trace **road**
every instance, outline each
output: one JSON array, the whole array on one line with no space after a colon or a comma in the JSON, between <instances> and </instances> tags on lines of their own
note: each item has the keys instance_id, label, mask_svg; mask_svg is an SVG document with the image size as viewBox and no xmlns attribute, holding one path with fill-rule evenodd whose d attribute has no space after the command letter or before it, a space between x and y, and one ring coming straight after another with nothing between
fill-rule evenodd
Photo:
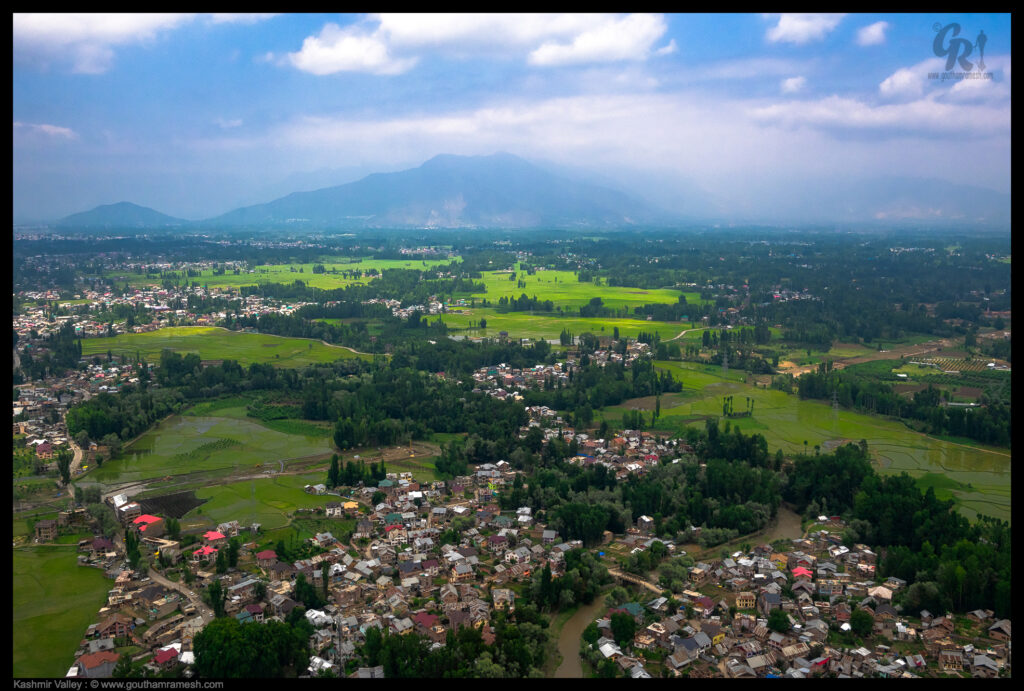
<instances>
[{"instance_id":1,"label":"road","mask_svg":"<svg viewBox=\"0 0 1024 691\"><path fill-rule=\"evenodd\" d=\"M203 619L204 623L208 623L214 619L214 615L211 609L202 601L201 597L185 585L169 580L151 568L148 571L149 577L155 582L167 588L173 589L188 598L190 602L196 606L197 610Z\"/></svg>"}]
</instances>

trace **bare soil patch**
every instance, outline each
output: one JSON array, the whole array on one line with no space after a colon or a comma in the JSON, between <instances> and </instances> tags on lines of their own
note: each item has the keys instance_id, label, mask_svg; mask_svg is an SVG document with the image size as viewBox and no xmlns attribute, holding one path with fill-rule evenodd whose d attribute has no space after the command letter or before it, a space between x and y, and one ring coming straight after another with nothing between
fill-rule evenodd
<instances>
[{"instance_id":1,"label":"bare soil patch","mask_svg":"<svg viewBox=\"0 0 1024 691\"><path fill-rule=\"evenodd\" d=\"M158 515L179 519L194 508L205 503L209 499L198 499L193 490L154 497L139 499L138 502L143 513Z\"/></svg>"}]
</instances>

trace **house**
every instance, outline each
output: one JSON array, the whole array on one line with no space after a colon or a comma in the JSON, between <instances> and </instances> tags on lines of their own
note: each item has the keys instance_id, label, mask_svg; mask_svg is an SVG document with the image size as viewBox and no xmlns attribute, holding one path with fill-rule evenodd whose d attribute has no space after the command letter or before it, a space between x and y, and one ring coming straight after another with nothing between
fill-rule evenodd
<instances>
[{"instance_id":1,"label":"house","mask_svg":"<svg viewBox=\"0 0 1024 691\"><path fill-rule=\"evenodd\" d=\"M325 514L327 518L340 518L342 514L342 507L340 502L328 502L325 507Z\"/></svg>"},{"instance_id":2,"label":"house","mask_svg":"<svg viewBox=\"0 0 1024 691\"><path fill-rule=\"evenodd\" d=\"M507 589L492 589L491 593L494 604L494 608L500 610L507 610L511 613L515 608L515 595L514 591Z\"/></svg>"},{"instance_id":3,"label":"house","mask_svg":"<svg viewBox=\"0 0 1024 691\"><path fill-rule=\"evenodd\" d=\"M277 561L276 551L267 549L257 553L256 556L258 566L263 569L268 569L271 565Z\"/></svg>"},{"instance_id":4,"label":"house","mask_svg":"<svg viewBox=\"0 0 1024 691\"><path fill-rule=\"evenodd\" d=\"M751 592L746 591L738 593L735 605L737 609L753 609L756 605L756 596Z\"/></svg>"},{"instance_id":5,"label":"house","mask_svg":"<svg viewBox=\"0 0 1024 691\"><path fill-rule=\"evenodd\" d=\"M217 549L206 545L192 552L192 561L197 562L206 561L215 555L218 551Z\"/></svg>"},{"instance_id":6,"label":"house","mask_svg":"<svg viewBox=\"0 0 1024 691\"><path fill-rule=\"evenodd\" d=\"M132 520L131 525L137 531L140 536L151 537L159 537L163 535L164 529L164 523L161 518L147 514L143 514Z\"/></svg>"},{"instance_id":7,"label":"house","mask_svg":"<svg viewBox=\"0 0 1024 691\"><path fill-rule=\"evenodd\" d=\"M45 519L37 522L35 526L35 535L37 540L42 541L50 541L56 539L58 526L57 521L53 519Z\"/></svg>"},{"instance_id":8,"label":"house","mask_svg":"<svg viewBox=\"0 0 1024 691\"><path fill-rule=\"evenodd\" d=\"M1002 641L1009 641L1011 637L1011 621L1008 619L1003 619L996 622L988 628L988 633L989 637Z\"/></svg>"},{"instance_id":9,"label":"house","mask_svg":"<svg viewBox=\"0 0 1024 691\"><path fill-rule=\"evenodd\" d=\"M219 547L227 543L227 536L220 532L216 531L208 531L202 535L207 544L213 547Z\"/></svg>"},{"instance_id":10,"label":"house","mask_svg":"<svg viewBox=\"0 0 1024 691\"><path fill-rule=\"evenodd\" d=\"M962 650L941 650L938 657L939 668L945 671L962 671L964 662Z\"/></svg>"},{"instance_id":11,"label":"house","mask_svg":"<svg viewBox=\"0 0 1024 691\"><path fill-rule=\"evenodd\" d=\"M992 610L983 610L979 609L967 613L966 617L976 624L985 624L991 619L994 613Z\"/></svg>"},{"instance_id":12,"label":"house","mask_svg":"<svg viewBox=\"0 0 1024 691\"><path fill-rule=\"evenodd\" d=\"M172 646L158 650L153 656L152 662L161 669L167 670L174 666L178 661L180 651L176 648Z\"/></svg>"},{"instance_id":13,"label":"house","mask_svg":"<svg viewBox=\"0 0 1024 691\"><path fill-rule=\"evenodd\" d=\"M765 616L768 616L771 610L777 608L781 607L781 597L775 593L762 592L758 599L757 608L758 612Z\"/></svg>"},{"instance_id":14,"label":"house","mask_svg":"<svg viewBox=\"0 0 1024 691\"><path fill-rule=\"evenodd\" d=\"M654 529L654 520L651 516L643 515L637 519L637 528L644 533L651 533Z\"/></svg>"},{"instance_id":15,"label":"house","mask_svg":"<svg viewBox=\"0 0 1024 691\"><path fill-rule=\"evenodd\" d=\"M96 630L97 637L102 638L124 638L128 636L134 626L133 620L124 614L116 613L101 621Z\"/></svg>"},{"instance_id":16,"label":"house","mask_svg":"<svg viewBox=\"0 0 1024 691\"><path fill-rule=\"evenodd\" d=\"M113 651L101 651L80 656L75 663L78 669L77 676L82 677L94 678L111 677L120 655Z\"/></svg>"},{"instance_id":17,"label":"house","mask_svg":"<svg viewBox=\"0 0 1024 691\"><path fill-rule=\"evenodd\" d=\"M998 675L999 669L996 663L986 655L974 654L971 667L971 675L975 678L993 678Z\"/></svg>"}]
</instances>

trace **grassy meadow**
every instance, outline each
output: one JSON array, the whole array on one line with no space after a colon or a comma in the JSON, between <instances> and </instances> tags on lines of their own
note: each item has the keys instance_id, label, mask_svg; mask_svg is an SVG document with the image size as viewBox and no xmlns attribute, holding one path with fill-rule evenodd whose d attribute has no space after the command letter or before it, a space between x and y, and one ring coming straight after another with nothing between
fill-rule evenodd
<instances>
[{"instance_id":1,"label":"grassy meadow","mask_svg":"<svg viewBox=\"0 0 1024 691\"><path fill-rule=\"evenodd\" d=\"M599 336L603 335L612 336L616 326L621 336L635 339L640 332L658 332L663 340L674 338L682 331L691 327L689 323L649 321L640 319L564 317L549 313L510 312L502 314L493 308L464 308L459 313L451 312L438 316L451 329L468 329L464 334L472 338L483 337L497 337L500 331L506 331L511 338L545 339L550 340L558 339L563 330L567 329L577 337L586 331ZM480 319L486 319L487 329L472 328L479 324Z\"/></svg>"},{"instance_id":2,"label":"grassy meadow","mask_svg":"<svg viewBox=\"0 0 1024 691\"><path fill-rule=\"evenodd\" d=\"M646 290L629 287L596 286L591 282L579 282L576 271L544 270L531 275L521 271L516 271L516 280L510 280L510 273L506 271L494 271L482 272L482 279L474 279L486 286L486 293L460 294L456 297L483 299L496 303L502 296L519 298L523 293L530 297L536 296L541 301L550 300L557 306L573 309L586 305L593 297L600 297L605 306L620 309L624 307L629 309L651 303L677 303L681 291L673 289L652 289ZM699 292L686 292L688 304L697 304L701 302ZM527 282L525 287L519 287L519 280Z\"/></svg>"},{"instance_id":3,"label":"grassy meadow","mask_svg":"<svg viewBox=\"0 0 1024 691\"><path fill-rule=\"evenodd\" d=\"M237 520L244 526L255 522L261 524L266 531L286 527L291 519L287 516L298 508L322 507L329 501L338 501L337 497L312 495L303 491L304 485L322 483L327 478L325 471L296 475L273 476L221 485L204 487L195 490L197 497L208 501L185 515L181 522L184 530L217 525L222 522Z\"/></svg>"},{"instance_id":4,"label":"grassy meadow","mask_svg":"<svg viewBox=\"0 0 1024 691\"><path fill-rule=\"evenodd\" d=\"M13 677L63 677L74 660L74 653L88 626L97 620L97 611L106 603L107 593L114 583L105 578L101 570L77 565L76 545L22 547L12 550L13 570Z\"/></svg>"},{"instance_id":5,"label":"grassy meadow","mask_svg":"<svg viewBox=\"0 0 1024 691\"><path fill-rule=\"evenodd\" d=\"M321 262L328 273L334 270L340 273L313 274L314 263L293 263L255 266L252 270L235 275L229 272L215 277L212 269L202 270L200 276L178 279L212 288L222 288L258 285L262 283L277 283L290 284L299 279L309 286L321 289L333 289L357 283L366 284L375 277L370 276L360 277L345 276L340 272L365 271L375 269L379 272L389 269L422 269L447 264L460 259L408 260L382 260L366 258L326 257ZM126 282L133 287L160 285L164 279L156 278L143 274L112 271L106 273L105 277L121 284Z\"/></svg>"},{"instance_id":6,"label":"grassy meadow","mask_svg":"<svg viewBox=\"0 0 1024 691\"><path fill-rule=\"evenodd\" d=\"M263 471L267 463L278 467L278 461L331 454L333 450L329 436L297 434L280 431L244 417L244 408L218 410L218 416L172 416L125 447L122 458L106 462L89 473L89 480L108 484L149 479L200 471L229 474L249 469L255 474Z\"/></svg>"},{"instance_id":7,"label":"grassy meadow","mask_svg":"<svg viewBox=\"0 0 1024 691\"><path fill-rule=\"evenodd\" d=\"M343 359L357 358L371 360L373 356L355 353L342 347L327 345L315 340L231 331L217 327L169 327L150 332L125 334L112 337L82 339L83 356L104 355L109 351L118 355L134 355L139 352L149 361L158 363L162 350L169 349L181 353L198 353L203 360L234 359L244 366L253 363L268 363L282 367L300 367Z\"/></svg>"},{"instance_id":8,"label":"grassy meadow","mask_svg":"<svg viewBox=\"0 0 1024 691\"><path fill-rule=\"evenodd\" d=\"M844 410L834 414L830 405L819 401L801 400L795 395L771 389L755 388L745 383L746 373L731 371L723 378L720 368L692 363L659 362L658 366L667 369L684 384L683 393L674 399L664 397L656 429L675 432L686 425L703 425L707 417L721 417L723 397L733 394L735 410L745 410L748 395L754 402L754 416L729 421L746 433L762 433L772 451L781 447L786 454L812 452L817 445L824 451L841 442L867 440L878 470L883 473L907 472L917 478L938 474L950 482L943 487L956 499L965 515L973 518L978 512L1010 520L1010 453L1008 449L995 449L940 439L912 431L900 422ZM635 402L604 409L600 414L612 424L620 425L624 410L640 407Z\"/></svg>"}]
</instances>

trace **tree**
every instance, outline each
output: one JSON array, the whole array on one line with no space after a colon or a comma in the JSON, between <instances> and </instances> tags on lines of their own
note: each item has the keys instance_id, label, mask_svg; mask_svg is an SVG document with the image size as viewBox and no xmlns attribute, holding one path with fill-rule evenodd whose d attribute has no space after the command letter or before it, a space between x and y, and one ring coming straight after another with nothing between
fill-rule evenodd
<instances>
[{"instance_id":1,"label":"tree","mask_svg":"<svg viewBox=\"0 0 1024 691\"><path fill-rule=\"evenodd\" d=\"M180 540L180 522L174 518L168 518L166 521L166 532L169 539L174 540Z\"/></svg>"},{"instance_id":2,"label":"tree","mask_svg":"<svg viewBox=\"0 0 1024 691\"><path fill-rule=\"evenodd\" d=\"M126 678L131 674L132 666L131 656L124 652L119 658L112 672L112 678Z\"/></svg>"},{"instance_id":3,"label":"tree","mask_svg":"<svg viewBox=\"0 0 1024 691\"><path fill-rule=\"evenodd\" d=\"M636 622L631 614L619 612L611 615L611 627L614 639L621 647L631 643L636 631Z\"/></svg>"},{"instance_id":4,"label":"tree","mask_svg":"<svg viewBox=\"0 0 1024 691\"><path fill-rule=\"evenodd\" d=\"M220 574L225 573L228 567L227 564L227 559L225 554L225 550L221 549L222 550L218 550L216 559L215 563L216 567L216 573Z\"/></svg>"},{"instance_id":5,"label":"tree","mask_svg":"<svg viewBox=\"0 0 1024 691\"><path fill-rule=\"evenodd\" d=\"M482 329L486 329L487 327L487 321L484 317L479 320L479 328Z\"/></svg>"},{"instance_id":6,"label":"tree","mask_svg":"<svg viewBox=\"0 0 1024 691\"><path fill-rule=\"evenodd\" d=\"M768 628L779 633L786 633L790 628L790 623L785 611L780 608L777 608L770 611L767 623Z\"/></svg>"},{"instance_id":7,"label":"tree","mask_svg":"<svg viewBox=\"0 0 1024 691\"><path fill-rule=\"evenodd\" d=\"M873 626L873 619L872 615L863 609L857 608L851 613L850 620L850 625L853 632L858 636L865 637L871 634Z\"/></svg>"},{"instance_id":8,"label":"tree","mask_svg":"<svg viewBox=\"0 0 1024 691\"><path fill-rule=\"evenodd\" d=\"M231 567L236 567L238 562L240 547L240 541L237 537L231 539L228 544L227 553L228 565Z\"/></svg>"},{"instance_id":9,"label":"tree","mask_svg":"<svg viewBox=\"0 0 1024 691\"><path fill-rule=\"evenodd\" d=\"M340 481L339 458L338 454L333 454L328 472L328 478L327 483L329 487L333 488L339 485Z\"/></svg>"},{"instance_id":10,"label":"tree","mask_svg":"<svg viewBox=\"0 0 1024 691\"><path fill-rule=\"evenodd\" d=\"M68 449L63 448L58 451L57 458L57 463L63 485L67 485L70 481L70 466L73 456L72 452Z\"/></svg>"},{"instance_id":11,"label":"tree","mask_svg":"<svg viewBox=\"0 0 1024 691\"><path fill-rule=\"evenodd\" d=\"M213 609L215 617L219 618L224 617L225 613L224 606L226 597L226 593L223 588L219 579L214 579L212 583L208 586L206 593L209 603Z\"/></svg>"}]
</instances>

